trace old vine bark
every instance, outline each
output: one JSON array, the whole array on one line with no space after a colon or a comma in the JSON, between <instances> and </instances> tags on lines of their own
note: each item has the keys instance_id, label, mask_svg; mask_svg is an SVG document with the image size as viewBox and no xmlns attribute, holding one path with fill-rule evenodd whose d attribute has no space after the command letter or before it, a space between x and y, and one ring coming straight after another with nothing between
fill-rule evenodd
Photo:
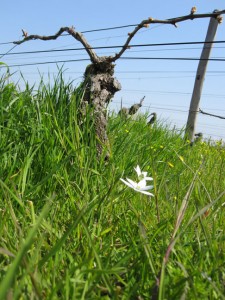
<instances>
[{"instance_id":1,"label":"old vine bark","mask_svg":"<svg viewBox=\"0 0 225 300\"><path fill-rule=\"evenodd\" d=\"M113 77L114 73L114 67L115 65L111 62L104 61L95 64L91 64L87 66L84 76L86 87L84 97L84 101L93 107L94 116L95 120L95 128L96 134L99 140L97 147L97 151L100 156L103 150L103 145L109 146L106 127L107 125L107 106L113 97L115 93L121 89L121 85L117 79ZM106 153L106 157L108 157L109 153Z\"/></svg>"}]
</instances>

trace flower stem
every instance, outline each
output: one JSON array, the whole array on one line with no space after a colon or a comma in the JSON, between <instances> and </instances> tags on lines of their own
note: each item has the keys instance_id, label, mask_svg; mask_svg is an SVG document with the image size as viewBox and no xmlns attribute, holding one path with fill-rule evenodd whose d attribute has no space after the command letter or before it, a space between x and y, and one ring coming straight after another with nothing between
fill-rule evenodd
<instances>
[{"instance_id":1,"label":"flower stem","mask_svg":"<svg viewBox=\"0 0 225 300\"><path fill-rule=\"evenodd\" d=\"M158 199L157 192L155 195L155 202L156 208L157 220L159 224L160 221L160 215L159 210Z\"/></svg>"}]
</instances>

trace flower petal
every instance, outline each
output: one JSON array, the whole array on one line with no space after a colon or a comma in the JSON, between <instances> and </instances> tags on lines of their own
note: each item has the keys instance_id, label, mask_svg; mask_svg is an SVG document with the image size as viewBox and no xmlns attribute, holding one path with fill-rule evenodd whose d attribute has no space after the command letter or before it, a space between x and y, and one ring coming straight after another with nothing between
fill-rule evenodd
<instances>
[{"instance_id":1,"label":"flower petal","mask_svg":"<svg viewBox=\"0 0 225 300\"><path fill-rule=\"evenodd\" d=\"M153 180L153 178L151 177L146 177L143 179L148 180Z\"/></svg>"},{"instance_id":2,"label":"flower petal","mask_svg":"<svg viewBox=\"0 0 225 300\"><path fill-rule=\"evenodd\" d=\"M136 172L138 176L139 177L142 173L138 164L136 168L133 169L136 171Z\"/></svg>"},{"instance_id":3,"label":"flower petal","mask_svg":"<svg viewBox=\"0 0 225 300\"><path fill-rule=\"evenodd\" d=\"M138 184L137 182L137 187L140 189L144 188L145 186L146 188L146 181L147 180L143 179L141 181L140 180Z\"/></svg>"},{"instance_id":4,"label":"flower petal","mask_svg":"<svg viewBox=\"0 0 225 300\"><path fill-rule=\"evenodd\" d=\"M128 178L126 178L129 183L132 187L133 188L137 188L138 184L139 183L137 183L132 180Z\"/></svg>"},{"instance_id":5,"label":"flower petal","mask_svg":"<svg viewBox=\"0 0 225 300\"><path fill-rule=\"evenodd\" d=\"M144 191L152 189L155 187L152 185L150 186L146 186L140 189L142 191Z\"/></svg>"},{"instance_id":6,"label":"flower petal","mask_svg":"<svg viewBox=\"0 0 225 300\"><path fill-rule=\"evenodd\" d=\"M121 181L129 187L133 189L134 187L128 182L121 178L120 179Z\"/></svg>"},{"instance_id":7,"label":"flower petal","mask_svg":"<svg viewBox=\"0 0 225 300\"><path fill-rule=\"evenodd\" d=\"M138 191L141 193L145 194L146 195L153 196L155 195L151 193L146 191Z\"/></svg>"}]
</instances>

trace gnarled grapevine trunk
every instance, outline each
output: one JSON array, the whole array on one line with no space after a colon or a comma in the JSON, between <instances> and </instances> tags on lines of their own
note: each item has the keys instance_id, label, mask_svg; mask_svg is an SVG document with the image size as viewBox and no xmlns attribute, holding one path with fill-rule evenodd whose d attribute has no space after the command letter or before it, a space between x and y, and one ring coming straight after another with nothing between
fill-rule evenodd
<instances>
[{"instance_id":1,"label":"gnarled grapevine trunk","mask_svg":"<svg viewBox=\"0 0 225 300\"><path fill-rule=\"evenodd\" d=\"M118 80L114 76L114 64L103 59L97 63L93 63L87 66L84 76L85 84L86 88L85 89L84 99L85 103L91 105L93 109L95 124L95 131L98 139L97 148L98 155L102 154L104 148L109 146L108 138L107 133L107 107L116 92L120 90L121 86ZM109 154L106 149L106 159Z\"/></svg>"}]
</instances>

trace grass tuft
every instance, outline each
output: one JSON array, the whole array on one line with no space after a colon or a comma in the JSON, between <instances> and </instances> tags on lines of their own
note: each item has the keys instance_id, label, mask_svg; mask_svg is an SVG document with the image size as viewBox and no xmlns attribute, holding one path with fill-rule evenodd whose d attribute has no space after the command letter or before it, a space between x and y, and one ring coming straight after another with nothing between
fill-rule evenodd
<instances>
[{"instance_id":1,"label":"grass tuft","mask_svg":"<svg viewBox=\"0 0 225 300\"><path fill-rule=\"evenodd\" d=\"M52 83L45 83L42 78L37 89L27 83L23 91L17 85L9 81L9 77L2 77L0 83L0 215L0 299L168 299L224 299L225 259L224 205L225 201L225 148L221 140L213 144L206 141L196 143L192 146L182 138L183 133L169 129L166 125L159 122L150 127L146 125L147 115L138 115L136 119L124 119L114 114L110 114L108 120L108 134L110 141L110 158L107 163L103 159L97 159L96 150L96 139L92 111L83 112L81 104L83 95L82 86L74 88L72 82L64 82L63 73L59 72ZM119 179L128 177L136 181L134 168L138 165L154 179L154 197L150 198L126 187Z\"/></svg>"}]
</instances>

